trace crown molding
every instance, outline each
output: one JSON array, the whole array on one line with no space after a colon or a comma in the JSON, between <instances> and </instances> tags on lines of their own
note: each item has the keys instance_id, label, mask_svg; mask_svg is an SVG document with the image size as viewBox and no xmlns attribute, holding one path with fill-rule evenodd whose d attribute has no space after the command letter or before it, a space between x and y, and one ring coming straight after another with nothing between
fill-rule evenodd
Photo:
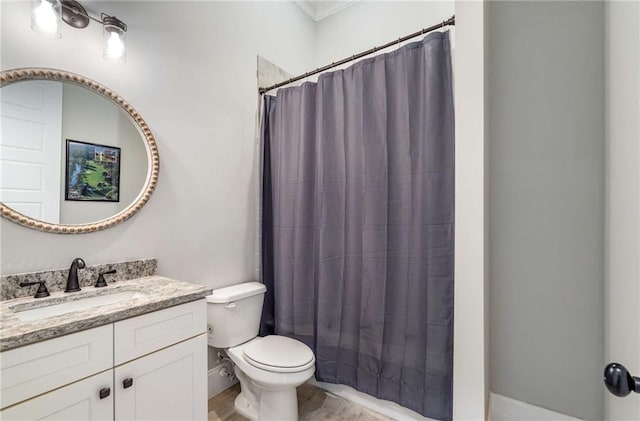
<instances>
[{"instance_id":1,"label":"crown molding","mask_svg":"<svg viewBox=\"0 0 640 421\"><path fill-rule=\"evenodd\" d=\"M342 10L354 4L360 0L323 1L301 0L294 0L296 4L316 22Z\"/></svg>"}]
</instances>

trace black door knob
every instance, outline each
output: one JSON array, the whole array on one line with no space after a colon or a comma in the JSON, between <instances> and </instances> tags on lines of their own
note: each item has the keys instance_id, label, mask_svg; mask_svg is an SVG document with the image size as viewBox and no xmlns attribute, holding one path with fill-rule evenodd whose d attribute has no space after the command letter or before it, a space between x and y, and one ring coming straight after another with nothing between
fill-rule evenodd
<instances>
[{"instance_id":1,"label":"black door knob","mask_svg":"<svg viewBox=\"0 0 640 421\"><path fill-rule=\"evenodd\" d=\"M632 392L640 393L640 377L633 377L622 364L616 363L610 363L605 367L604 374L604 382L609 392L619 397L624 397L628 395Z\"/></svg>"},{"instance_id":2,"label":"black door knob","mask_svg":"<svg viewBox=\"0 0 640 421\"><path fill-rule=\"evenodd\" d=\"M123 380L123 388L125 389L131 387L133 384L133 380L132 378L128 378Z\"/></svg>"},{"instance_id":3,"label":"black door knob","mask_svg":"<svg viewBox=\"0 0 640 421\"><path fill-rule=\"evenodd\" d=\"M104 399L110 395L110 388L106 387L108 388L104 388L99 391L99 395L100 399Z\"/></svg>"}]
</instances>

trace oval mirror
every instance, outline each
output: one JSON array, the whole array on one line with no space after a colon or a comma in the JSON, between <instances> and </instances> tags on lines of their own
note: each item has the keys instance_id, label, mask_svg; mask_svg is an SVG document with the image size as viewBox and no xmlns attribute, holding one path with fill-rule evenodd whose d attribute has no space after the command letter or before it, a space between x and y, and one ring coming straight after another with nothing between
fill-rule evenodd
<instances>
[{"instance_id":1,"label":"oval mirror","mask_svg":"<svg viewBox=\"0 0 640 421\"><path fill-rule=\"evenodd\" d=\"M59 233L81 233L102 230L124 221L132 216L147 202L157 183L159 168L159 155L154 137L143 119L125 100L101 84L76 74L52 69L25 68L0 72L0 213L5 218L33 229Z\"/></svg>"}]
</instances>

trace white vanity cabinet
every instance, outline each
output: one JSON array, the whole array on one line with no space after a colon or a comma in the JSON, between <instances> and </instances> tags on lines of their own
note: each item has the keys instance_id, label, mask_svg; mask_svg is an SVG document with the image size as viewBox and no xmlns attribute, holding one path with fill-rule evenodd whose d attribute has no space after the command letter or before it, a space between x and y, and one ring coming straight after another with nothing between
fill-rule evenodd
<instances>
[{"instance_id":1,"label":"white vanity cabinet","mask_svg":"<svg viewBox=\"0 0 640 421\"><path fill-rule=\"evenodd\" d=\"M169 420L207 420L207 378L206 301L202 299L149 313L103 326L6 351L0 354L0 417L1 421L26 420L94 421Z\"/></svg>"}]
</instances>

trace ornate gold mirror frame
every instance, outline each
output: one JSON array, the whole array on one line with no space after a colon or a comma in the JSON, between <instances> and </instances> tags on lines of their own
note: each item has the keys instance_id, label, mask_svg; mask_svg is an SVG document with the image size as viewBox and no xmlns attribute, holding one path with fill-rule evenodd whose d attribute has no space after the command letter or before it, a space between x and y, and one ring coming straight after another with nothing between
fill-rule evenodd
<instances>
[{"instance_id":1,"label":"ornate gold mirror frame","mask_svg":"<svg viewBox=\"0 0 640 421\"><path fill-rule=\"evenodd\" d=\"M149 161L149 170L145 185L136 199L126 208L111 217L93 223L74 225L53 224L31 218L12 209L0 202L0 216L16 223L36 230L55 233L70 234L93 232L103 230L114 226L128 219L137 213L147 202L156 186L159 172L159 155L157 145L153 135L147 124L137 111L127 102L117 94L101 84L90 79L73 73L59 70L43 68L21 68L0 72L0 88L23 80L47 80L72 83L81 86L97 93L107 98L124 110L138 127L146 144Z\"/></svg>"}]
</instances>

